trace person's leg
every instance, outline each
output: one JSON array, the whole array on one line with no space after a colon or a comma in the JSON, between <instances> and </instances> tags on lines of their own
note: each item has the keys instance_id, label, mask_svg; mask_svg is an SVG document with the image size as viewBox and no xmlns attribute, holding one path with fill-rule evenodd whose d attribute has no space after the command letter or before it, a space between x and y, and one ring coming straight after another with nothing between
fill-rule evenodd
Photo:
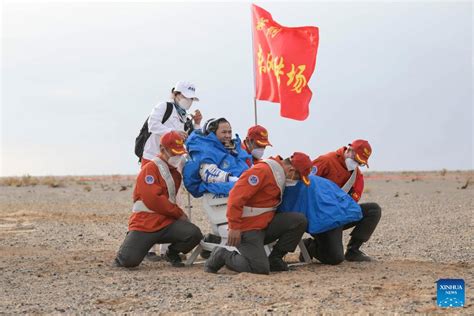
<instances>
[{"instance_id":1,"label":"person's leg","mask_svg":"<svg viewBox=\"0 0 474 316\"><path fill-rule=\"evenodd\" d=\"M180 267L185 265L183 264L179 253L186 254L199 244L203 236L199 228L195 225L187 221L178 220L163 229L163 233L160 240L160 244L170 243L165 255L165 258L174 266Z\"/></svg>"},{"instance_id":2,"label":"person's leg","mask_svg":"<svg viewBox=\"0 0 474 316\"><path fill-rule=\"evenodd\" d=\"M269 257L270 269L272 271L288 271L288 265L284 262L283 257L289 252L293 252L296 248L307 227L307 222L306 218L303 214L295 212L286 212L284 213L276 213L274 217L266 229L265 234L264 244L268 244L276 240L278 241L274 246Z\"/></svg>"},{"instance_id":3,"label":"person's leg","mask_svg":"<svg viewBox=\"0 0 474 316\"><path fill-rule=\"evenodd\" d=\"M137 231L129 231L127 235L118 252L114 262L116 266L125 267L135 267L139 265L143 260L149 249L153 245L159 240L161 233L159 232L153 233L149 233Z\"/></svg>"},{"instance_id":4,"label":"person's leg","mask_svg":"<svg viewBox=\"0 0 474 316\"><path fill-rule=\"evenodd\" d=\"M212 252L210 258L206 261L205 268L205 272L216 273L224 265L232 271L241 272L249 272L259 274L269 274L270 269L268 259L265 252L264 243L265 232L261 230L254 230L241 233L241 241L238 247L240 254L235 251L231 252L224 248L220 247L216 247Z\"/></svg>"},{"instance_id":5,"label":"person's leg","mask_svg":"<svg viewBox=\"0 0 474 316\"><path fill-rule=\"evenodd\" d=\"M343 227L339 227L326 232L321 233L313 235L314 239L310 245L310 253L312 253L317 260L324 264L336 265L344 261L344 250L342 242L342 237Z\"/></svg>"},{"instance_id":6,"label":"person's leg","mask_svg":"<svg viewBox=\"0 0 474 316\"><path fill-rule=\"evenodd\" d=\"M381 217L381 210L380 206L376 203L364 203L360 204L362 211L363 217L360 221L352 223L345 225L344 230L355 226L351 233L351 238L348 244L347 249L345 256L347 261L371 261L371 258L363 253L359 248L361 247L363 243L368 241L376 228L378 224Z\"/></svg>"}]
</instances>

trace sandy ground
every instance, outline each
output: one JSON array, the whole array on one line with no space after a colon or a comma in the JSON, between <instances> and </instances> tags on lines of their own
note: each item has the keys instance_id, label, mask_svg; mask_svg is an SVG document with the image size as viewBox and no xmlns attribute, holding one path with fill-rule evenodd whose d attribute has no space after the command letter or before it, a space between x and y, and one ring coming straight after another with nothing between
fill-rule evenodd
<instances>
[{"instance_id":1,"label":"sandy ground","mask_svg":"<svg viewBox=\"0 0 474 316\"><path fill-rule=\"evenodd\" d=\"M204 273L202 264L180 269L171 267L167 263L144 261L138 269L132 270L110 267L111 262L124 237L130 212L133 177L67 178L57 187L42 185L23 187L0 186L0 314L27 313L133 313L202 313L206 314L241 313L295 313L302 314L327 313L451 313L474 314L473 224L474 204L474 172L427 173L373 173L368 176L364 201L377 201L383 208L382 219L370 242L363 249L378 261L369 263L343 263L337 266L326 266L318 263L297 267L291 271L263 276L247 274L236 274L225 269L217 275ZM436 281L441 278L463 278L466 283L466 307L447 310L436 307ZM198 200L193 200L192 220L205 232L210 231ZM297 254L287 256L286 261L297 262ZM463 189L469 177L472 183Z\"/></svg>"}]
</instances>

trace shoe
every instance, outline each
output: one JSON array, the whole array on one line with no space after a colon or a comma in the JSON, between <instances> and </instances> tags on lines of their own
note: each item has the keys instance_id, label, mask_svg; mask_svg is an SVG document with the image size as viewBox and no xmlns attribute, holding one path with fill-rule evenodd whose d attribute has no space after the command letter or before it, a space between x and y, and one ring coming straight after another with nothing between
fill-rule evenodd
<instances>
[{"instance_id":1,"label":"shoe","mask_svg":"<svg viewBox=\"0 0 474 316\"><path fill-rule=\"evenodd\" d=\"M221 237L213 234L208 233L210 234L206 234L204 238L202 239L206 242L218 244L222 243L221 242Z\"/></svg>"},{"instance_id":2,"label":"shoe","mask_svg":"<svg viewBox=\"0 0 474 316\"><path fill-rule=\"evenodd\" d=\"M315 256L314 251L315 253L314 245L311 243L315 242L313 238L307 238L303 240L303 242L306 248L311 259L313 259ZM300 253L299 257L299 261L301 262L305 262L305 260L302 253Z\"/></svg>"},{"instance_id":3,"label":"shoe","mask_svg":"<svg viewBox=\"0 0 474 316\"><path fill-rule=\"evenodd\" d=\"M171 251L168 249L164 257L166 261L170 262L173 267L184 267L185 265L182 261L181 257L178 252Z\"/></svg>"},{"instance_id":4,"label":"shoe","mask_svg":"<svg viewBox=\"0 0 474 316\"><path fill-rule=\"evenodd\" d=\"M212 273L217 273L225 264L226 259L228 255L230 252L226 249L222 247L217 247L215 248L214 248L210 255L209 259L206 260L205 265L205 272Z\"/></svg>"},{"instance_id":5,"label":"shoe","mask_svg":"<svg viewBox=\"0 0 474 316\"><path fill-rule=\"evenodd\" d=\"M202 250L200 253L201 258L206 259L208 259L210 257L211 253L211 251L206 250Z\"/></svg>"},{"instance_id":6,"label":"shoe","mask_svg":"<svg viewBox=\"0 0 474 316\"><path fill-rule=\"evenodd\" d=\"M348 249L345 254L345 260L353 262L368 262L373 261L373 259L358 249Z\"/></svg>"},{"instance_id":7,"label":"shoe","mask_svg":"<svg viewBox=\"0 0 474 316\"><path fill-rule=\"evenodd\" d=\"M373 260L359 249L362 245L364 241L355 238L351 238L348 244L346 253L345 254L345 260L355 262L366 262L371 261Z\"/></svg>"},{"instance_id":8,"label":"shoe","mask_svg":"<svg viewBox=\"0 0 474 316\"><path fill-rule=\"evenodd\" d=\"M212 243L216 244L220 244L221 242L221 237L213 234L208 234L207 233L203 239L204 242ZM211 253L212 252L207 250L203 250L200 252L200 256L204 259L208 259L210 257Z\"/></svg>"},{"instance_id":9,"label":"shoe","mask_svg":"<svg viewBox=\"0 0 474 316\"><path fill-rule=\"evenodd\" d=\"M289 267L288 265L282 258L278 257L273 257L271 256L268 258L270 266L270 271L273 272L285 271L289 271Z\"/></svg>"},{"instance_id":10,"label":"shoe","mask_svg":"<svg viewBox=\"0 0 474 316\"><path fill-rule=\"evenodd\" d=\"M156 252L148 252L145 257L145 259L146 259L153 262L158 262L163 260L163 258L155 253Z\"/></svg>"}]
</instances>

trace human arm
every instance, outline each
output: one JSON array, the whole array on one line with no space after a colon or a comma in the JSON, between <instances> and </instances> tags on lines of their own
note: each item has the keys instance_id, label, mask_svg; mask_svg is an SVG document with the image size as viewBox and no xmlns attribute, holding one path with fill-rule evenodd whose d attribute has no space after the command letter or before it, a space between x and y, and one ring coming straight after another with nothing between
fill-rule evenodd
<instances>
[{"instance_id":1,"label":"human arm","mask_svg":"<svg viewBox=\"0 0 474 316\"><path fill-rule=\"evenodd\" d=\"M173 129L164 125L162 122L164 116L168 106L166 102L164 102L154 107L149 117L148 122L148 128L150 133L154 134L163 135L168 132L172 131Z\"/></svg>"},{"instance_id":2,"label":"human arm","mask_svg":"<svg viewBox=\"0 0 474 316\"><path fill-rule=\"evenodd\" d=\"M249 200L253 197L263 188L263 184L266 180L266 175L264 170L265 166L258 168L255 167L244 172L234 186L230 192L227 207L227 216L229 228L233 230L240 230L242 221L242 215L244 206L247 206Z\"/></svg>"},{"instance_id":3,"label":"human arm","mask_svg":"<svg viewBox=\"0 0 474 316\"><path fill-rule=\"evenodd\" d=\"M357 203L361 199L364 188L364 180L363 175L358 168L357 171L356 179L354 183L354 184L349 192L349 194Z\"/></svg>"},{"instance_id":4,"label":"human arm","mask_svg":"<svg viewBox=\"0 0 474 316\"><path fill-rule=\"evenodd\" d=\"M169 201L169 197L167 193L165 182L159 173L158 169L154 163L150 162L141 170L137 178L136 189L139 194L139 199L152 211L168 217L178 219L184 215L184 213L178 205Z\"/></svg>"}]
</instances>

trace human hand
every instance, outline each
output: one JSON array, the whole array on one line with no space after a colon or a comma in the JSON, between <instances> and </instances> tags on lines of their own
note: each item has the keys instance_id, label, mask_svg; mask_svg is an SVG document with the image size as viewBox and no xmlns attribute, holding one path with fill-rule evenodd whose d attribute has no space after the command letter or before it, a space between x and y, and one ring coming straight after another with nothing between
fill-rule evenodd
<instances>
[{"instance_id":1,"label":"human hand","mask_svg":"<svg viewBox=\"0 0 474 316\"><path fill-rule=\"evenodd\" d=\"M187 140L188 134L186 132L182 131L178 131L178 132L185 142L186 138Z\"/></svg>"},{"instance_id":2,"label":"human hand","mask_svg":"<svg viewBox=\"0 0 474 316\"><path fill-rule=\"evenodd\" d=\"M201 122L203 117L202 116L201 112L199 111L201 110L195 110L195 112L193 118L195 124L200 125Z\"/></svg>"},{"instance_id":3,"label":"human hand","mask_svg":"<svg viewBox=\"0 0 474 316\"><path fill-rule=\"evenodd\" d=\"M229 228L227 245L236 247L240 244L241 238L241 231L239 230L234 229L230 229Z\"/></svg>"}]
</instances>

